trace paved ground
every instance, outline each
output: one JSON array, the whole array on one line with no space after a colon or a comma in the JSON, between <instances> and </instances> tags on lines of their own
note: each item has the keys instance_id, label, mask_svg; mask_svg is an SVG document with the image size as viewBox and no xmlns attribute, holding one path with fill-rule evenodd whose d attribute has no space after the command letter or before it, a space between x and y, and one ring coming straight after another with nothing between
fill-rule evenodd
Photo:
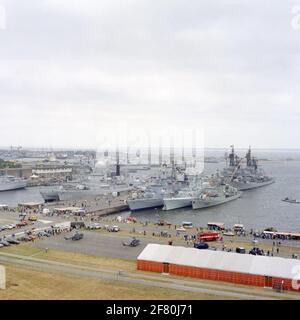
<instances>
[{"instance_id":1,"label":"paved ground","mask_svg":"<svg viewBox=\"0 0 300 320\"><path fill-rule=\"evenodd\" d=\"M61 201L54 203L48 203L44 205L50 209L64 207L69 207L73 206L76 207L85 208L86 212L89 213L100 212L107 209L111 209L117 207L121 205L125 205L125 200L128 198L127 187L121 187L117 190L123 191L121 196L113 196L109 194L107 190L103 189L104 194L97 196L93 196L87 197L83 199L73 200L67 200Z\"/></svg>"},{"instance_id":2,"label":"paved ground","mask_svg":"<svg viewBox=\"0 0 300 320\"><path fill-rule=\"evenodd\" d=\"M116 258L135 259L147 243L162 243L167 244L169 238L156 237L152 237L153 232L159 234L164 231L172 235L174 241L174 245L187 245L183 240L183 234L176 236L176 226L172 225L170 228L166 226L158 226L151 223L146 226L140 222L136 223L126 223L118 222L110 217L100 219L101 225L117 225L129 235L134 228L136 232L131 234L141 239L142 243L140 247L134 248L126 247L122 246L122 241L126 242L130 241L130 237L123 237L118 234L91 232L85 232L86 235L83 240L74 242L64 240L63 235L59 237L49 238L36 242L36 246L54 248L62 250L87 253L89 254L107 256ZM57 223L67 221L73 221L78 217L52 216L38 215L38 221L33 224L19 229L7 230L0 232L0 237L17 233L34 228L39 228L48 227ZM300 241L282 241L279 256L288 257L290 258L292 253L297 253L300 258ZM241 245L251 247L252 235L244 237L235 237L234 241L231 237L224 237L224 240L227 240L227 247L235 251L236 246ZM0 225L4 224L17 223L19 218L17 212L0 212ZM267 245L269 251L272 247L272 240L267 240L259 239L259 246L262 244ZM222 249L222 242L218 241L210 244L220 250ZM195 229L186 231L190 234L196 234L199 230ZM141 236L145 230L147 234L147 238ZM89 224L90 219L86 218L85 221ZM284 248L289 250L283 250Z\"/></svg>"},{"instance_id":3,"label":"paved ground","mask_svg":"<svg viewBox=\"0 0 300 320\"><path fill-rule=\"evenodd\" d=\"M123 246L121 242L128 242L132 239L130 237L114 236L107 234L101 234L97 232L91 232L85 230L83 239L78 241L66 240L65 241L64 237L70 234L65 234L49 238L42 240L38 241L33 245L39 248L45 248L62 250L72 252L77 252L100 256L126 259L135 260L148 243L153 243L153 240L145 239L141 239L141 244L137 247L133 247ZM166 241L161 241L157 240L156 243L162 243L166 244Z\"/></svg>"},{"instance_id":4,"label":"paved ground","mask_svg":"<svg viewBox=\"0 0 300 320\"><path fill-rule=\"evenodd\" d=\"M48 227L57 223L59 223L65 221L65 220L60 217L56 216L51 217L40 215L35 215L38 217L38 221L30 223L30 224L24 227L20 228L15 228L10 230L6 230L0 231L0 238L4 236L8 236L13 234L17 234L21 232L39 228ZM19 213L15 212L12 212L0 211L0 226L3 225L12 224L16 224L20 222Z\"/></svg>"}]
</instances>

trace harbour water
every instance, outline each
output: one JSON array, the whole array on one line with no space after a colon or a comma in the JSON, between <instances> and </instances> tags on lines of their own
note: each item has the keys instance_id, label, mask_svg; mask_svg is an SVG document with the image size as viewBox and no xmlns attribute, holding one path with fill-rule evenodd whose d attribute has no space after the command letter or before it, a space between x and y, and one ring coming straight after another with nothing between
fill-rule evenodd
<instances>
[{"instance_id":1,"label":"harbour water","mask_svg":"<svg viewBox=\"0 0 300 320\"><path fill-rule=\"evenodd\" d=\"M281 230L299 231L300 221L300 204L292 204L281 201L281 199L287 196L300 199L300 159L293 161L266 161L263 166L266 172L272 174L276 181L275 183L265 187L243 192L242 197L234 201L215 207L198 210L194 210L191 208L186 208L169 211L155 210L142 211L134 213L137 218L143 220L154 220L163 219L175 223L180 223L185 220L187 220L199 225L205 225L209 222L224 222L227 226L231 226L236 223L243 223L247 229L251 228L258 229L269 227L275 227ZM222 164L206 164L206 171L213 172L218 168L222 169Z\"/></svg>"},{"instance_id":2,"label":"harbour water","mask_svg":"<svg viewBox=\"0 0 300 320\"><path fill-rule=\"evenodd\" d=\"M271 174L275 178L276 182L268 186L253 190L244 192L241 198L223 205L213 207L199 210L192 210L192 208L187 208L168 211L164 211L160 209L154 209L131 213L129 212L120 214L125 215L131 214L141 220L155 221L162 219L175 223L180 223L187 220L199 225L206 225L208 221L217 222L224 222L227 226L231 226L235 223L243 223L246 228L260 229L271 226L282 230L299 231L300 221L300 204L293 204L280 201L286 196L300 199L300 153L295 151L293 154L287 152L280 151L271 153L266 152L255 155L270 159L270 161L261 161L260 163L267 174ZM21 202L44 202L39 192L40 188L35 187L16 191L4 192L0 193L0 204L6 204L10 206L15 206ZM209 163L205 164L205 173L214 173L217 169L221 170L226 163ZM292 156L294 160L290 161L284 160Z\"/></svg>"},{"instance_id":3,"label":"harbour water","mask_svg":"<svg viewBox=\"0 0 300 320\"><path fill-rule=\"evenodd\" d=\"M34 202L43 203L44 201L41 195L40 194L40 188L38 187L28 187L25 189L23 189L11 191L0 192L0 204L4 204L9 206L12 207L16 206L20 203L29 202Z\"/></svg>"}]
</instances>

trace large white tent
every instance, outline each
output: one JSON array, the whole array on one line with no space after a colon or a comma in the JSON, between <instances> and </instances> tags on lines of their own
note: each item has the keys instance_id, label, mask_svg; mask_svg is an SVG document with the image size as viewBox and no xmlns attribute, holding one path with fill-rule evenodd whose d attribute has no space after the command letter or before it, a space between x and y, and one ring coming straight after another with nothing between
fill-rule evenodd
<instances>
[{"instance_id":1,"label":"large white tent","mask_svg":"<svg viewBox=\"0 0 300 320\"><path fill-rule=\"evenodd\" d=\"M278 257L260 256L256 256L248 254L241 254L230 252L207 250L201 250L194 248L189 248L177 246L154 244L148 244L138 257L138 260L166 263L179 265L218 270L265 276L289 279L296 279L300 280L300 261L296 259L291 259Z\"/></svg>"}]
</instances>

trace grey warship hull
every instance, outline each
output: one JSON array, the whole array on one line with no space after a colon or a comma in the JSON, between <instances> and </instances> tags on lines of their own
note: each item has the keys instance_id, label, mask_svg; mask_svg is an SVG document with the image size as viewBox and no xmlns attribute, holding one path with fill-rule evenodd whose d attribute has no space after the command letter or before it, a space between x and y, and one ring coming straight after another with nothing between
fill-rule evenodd
<instances>
[{"instance_id":1,"label":"grey warship hull","mask_svg":"<svg viewBox=\"0 0 300 320\"><path fill-rule=\"evenodd\" d=\"M194 210L197 209L201 209L216 206L238 199L241 195L243 193L239 192L238 193L232 196L228 197L218 197L214 199L202 200L204 199L194 199L192 202L192 206Z\"/></svg>"},{"instance_id":2,"label":"grey warship hull","mask_svg":"<svg viewBox=\"0 0 300 320\"><path fill-rule=\"evenodd\" d=\"M248 183L240 182L234 182L234 181L230 183L230 185L236 188L240 191L243 191L255 189L269 185L274 183L275 181L274 179L270 179L270 180L262 182L246 182Z\"/></svg>"},{"instance_id":3,"label":"grey warship hull","mask_svg":"<svg viewBox=\"0 0 300 320\"><path fill-rule=\"evenodd\" d=\"M135 199L127 200L128 205L131 211L135 211L147 209L156 208L162 207L164 203L163 200L163 198L151 198L147 199L143 198L144 199Z\"/></svg>"},{"instance_id":4,"label":"grey warship hull","mask_svg":"<svg viewBox=\"0 0 300 320\"><path fill-rule=\"evenodd\" d=\"M183 197L179 198L166 198L163 200L164 204L163 210L167 210L165 211L171 210L188 207L191 207L193 198L191 197Z\"/></svg>"},{"instance_id":5,"label":"grey warship hull","mask_svg":"<svg viewBox=\"0 0 300 320\"><path fill-rule=\"evenodd\" d=\"M40 193L43 198L45 202L54 202L59 201L59 197L58 192L54 191L52 192L48 191L50 192L40 192Z\"/></svg>"}]
</instances>

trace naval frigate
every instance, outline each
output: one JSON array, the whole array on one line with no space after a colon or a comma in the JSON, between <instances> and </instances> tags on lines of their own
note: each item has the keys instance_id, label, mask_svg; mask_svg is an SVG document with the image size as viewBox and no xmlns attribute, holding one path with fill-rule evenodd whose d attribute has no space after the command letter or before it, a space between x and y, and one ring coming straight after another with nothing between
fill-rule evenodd
<instances>
[{"instance_id":1,"label":"naval frigate","mask_svg":"<svg viewBox=\"0 0 300 320\"><path fill-rule=\"evenodd\" d=\"M225 183L228 183L240 191L244 191L254 189L265 186L269 185L275 182L274 178L270 176L266 175L263 169L258 167L258 163L256 159L251 155L251 146L245 156L246 161L246 165L244 168L242 165L243 158L239 158L235 153L233 144L231 147L231 152L229 155L229 167L224 168L221 175L222 175Z\"/></svg>"},{"instance_id":2,"label":"naval frigate","mask_svg":"<svg viewBox=\"0 0 300 320\"><path fill-rule=\"evenodd\" d=\"M229 185L221 185L217 187L206 188L202 190L198 196L194 199L193 198L192 205L193 209L200 209L214 206L223 204L237 199L241 196L242 192L239 191L235 188Z\"/></svg>"}]
</instances>

